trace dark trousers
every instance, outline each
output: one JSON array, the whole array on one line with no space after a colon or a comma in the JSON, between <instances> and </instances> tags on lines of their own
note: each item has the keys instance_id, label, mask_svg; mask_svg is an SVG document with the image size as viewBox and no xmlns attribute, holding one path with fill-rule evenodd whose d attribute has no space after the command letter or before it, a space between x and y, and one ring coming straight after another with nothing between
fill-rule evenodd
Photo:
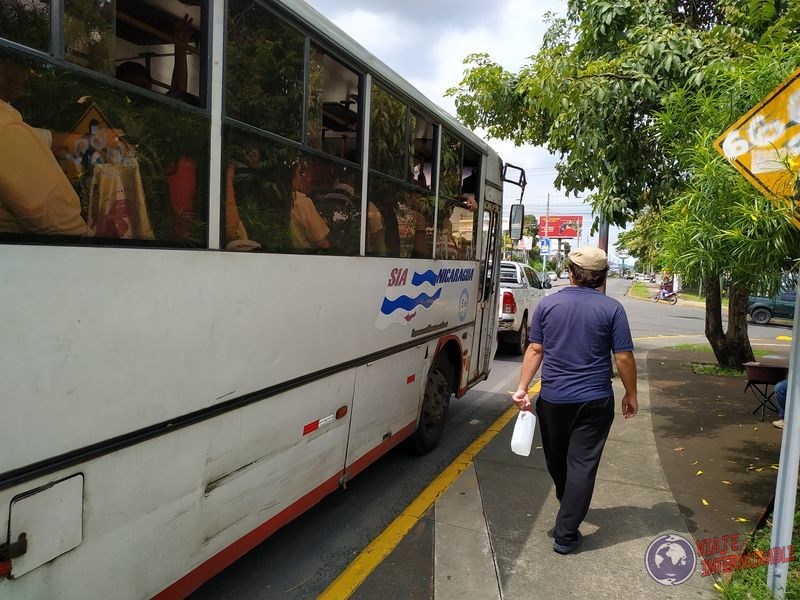
<instances>
[{"instance_id":1,"label":"dark trousers","mask_svg":"<svg viewBox=\"0 0 800 600\"><path fill-rule=\"evenodd\" d=\"M614 418L614 400L613 395L606 399L577 403L552 403L539 398L536 405L547 468L554 482L560 506L554 531L555 542L562 544L568 544L577 541L579 526L587 514L593 493L596 474L604 445Z\"/></svg>"}]
</instances>

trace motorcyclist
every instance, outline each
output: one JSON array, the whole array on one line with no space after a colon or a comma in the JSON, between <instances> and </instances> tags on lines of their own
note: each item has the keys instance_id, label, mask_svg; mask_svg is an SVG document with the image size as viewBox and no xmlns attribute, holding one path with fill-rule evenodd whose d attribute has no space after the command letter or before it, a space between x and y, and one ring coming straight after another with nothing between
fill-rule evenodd
<instances>
[{"instance_id":1,"label":"motorcyclist","mask_svg":"<svg viewBox=\"0 0 800 600\"><path fill-rule=\"evenodd\" d=\"M663 280L662 284L659 288L659 292L661 296L661 299L665 299L669 297L673 292L673 279L670 277L668 277Z\"/></svg>"}]
</instances>

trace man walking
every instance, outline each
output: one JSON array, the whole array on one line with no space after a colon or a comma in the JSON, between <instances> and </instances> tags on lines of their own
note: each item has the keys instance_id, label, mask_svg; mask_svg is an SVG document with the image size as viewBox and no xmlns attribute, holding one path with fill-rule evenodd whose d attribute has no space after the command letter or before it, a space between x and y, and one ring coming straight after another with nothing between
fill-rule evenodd
<instances>
[{"instance_id":1,"label":"man walking","mask_svg":"<svg viewBox=\"0 0 800 600\"><path fill-rule=\"evenodd\" d=\"M614 399L611 381L612 373L611 354L614 354L617 370L625 390L620 409L626 419L635 416L638 411L636 368L630 329L625 311L620 303L597 290L606 282L608 263L606 252L594 247L581 247L570 252L568 269L571 285L541 300L533 315L530 328L530 344L523 359L518 389L512 397L519 410L532 410L528 391L531 380L542 365L541 392L536 404L547 467L554 482L560 506L554 530L554 552L568 554L580 545L582 537L578 528L588 512L600 459L614 416Z\"/></svg>"}]
</instances>

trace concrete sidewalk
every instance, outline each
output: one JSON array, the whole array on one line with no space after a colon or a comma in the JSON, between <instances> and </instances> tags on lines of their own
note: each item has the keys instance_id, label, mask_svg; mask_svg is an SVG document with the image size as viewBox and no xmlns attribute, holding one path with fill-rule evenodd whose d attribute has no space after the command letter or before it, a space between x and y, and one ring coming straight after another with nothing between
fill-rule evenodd
<instances>
[{"instance_id":1,"label":"concrete sidewalk","mask_svg":"<svg viewBox=\"0 0 800 600\"><path fill-rule=\"evenodd\" d=\"M551 480L545 467L538 428L531 457L518 457L509 450L514 419L476 456L473 462L441 496L410 533L354 593L351 598L399 597L444 600L487 599L530 599L558 597L639 599L650 598L717 598L712 577L701 577L699 560L695 574L680 586L664 586L655 581L645 569L645 552L653 540L663 533L676 533L694 543L661 467L652 425L646 352L638 352L640 415L627 421L617 413L603 456L591 508L581 529L585 540L578 551L565 556L554 553L550 536L558 506ZM615 395L622 397L621 383L615 379Z\"/></svg>"}]
</instances>

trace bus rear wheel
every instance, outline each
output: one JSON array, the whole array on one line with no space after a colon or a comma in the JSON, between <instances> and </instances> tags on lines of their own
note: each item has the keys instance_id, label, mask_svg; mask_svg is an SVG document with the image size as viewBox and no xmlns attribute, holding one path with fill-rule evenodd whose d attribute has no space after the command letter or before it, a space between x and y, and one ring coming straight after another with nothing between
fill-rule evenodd
<instances>
[{"instance_id":1,"label":"bus rear wheel","mask_svg":"<svg viewBox=\"0 0 800 600\"><path fill-rule=\"evenodd\" d=\"M438 444L443 431L450 402L451 390L445 370L438 362L430 371L427 379L418 426L409 440L411 449L416 453L421 455L429 452Z\"/></svg>"}]
</instances>

